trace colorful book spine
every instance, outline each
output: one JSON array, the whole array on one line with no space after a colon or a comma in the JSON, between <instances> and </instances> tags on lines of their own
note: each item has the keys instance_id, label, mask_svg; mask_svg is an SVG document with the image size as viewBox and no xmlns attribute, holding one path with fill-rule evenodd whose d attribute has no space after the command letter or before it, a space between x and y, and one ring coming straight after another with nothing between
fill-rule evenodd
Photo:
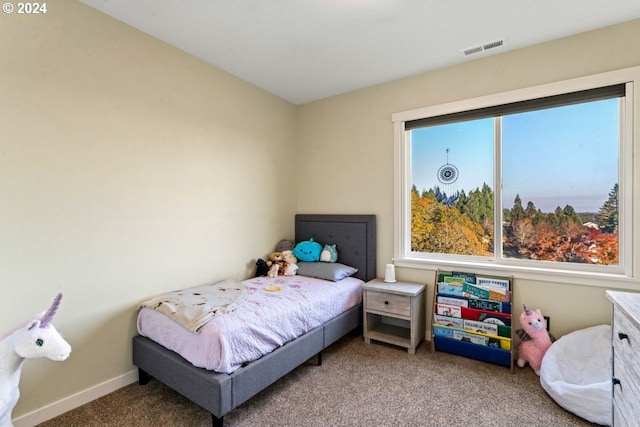
<instances>
[{"instance_id":1,"label":"colorful book spine","mask_svg":"<svg viewBox=\"0 0 640 427\"><path fill-rule=\"evenodd\" d=\"M445 294L451 296L456 296L463 297L463 284L455 283L440 282L436 285L438 286L437 291L438 294Z\"/></svg>"},{"instance_id":2,"label":"colorful book spine","mask_svg":"<svg viewBox=\"0 0 640 427\"><path fill-rule=\"evenodd\" d=\"M477 277L476 282L477 285L491 288L495 288L502 289L507 291L510 290L510 284L509 280L492 278L481 277Z\"/></svg>"},{"instance_id":3,"label":"colorful book spine","mask_svg":"<svg viewBox=\"0 0 640 427\"><path fill-rule=\"evenodd\" d=\"M436 314L452 317L462 318L462 311L461 311L463 307L436 303Z\"/></svg>"},{"instance_id":4,"label":"colorful book spine","mask_svg":"<svg viewBox=\"0 0 640 427\"><path fill-rule=\"evenodd\" d=\"M442 326L453 327L463 329L464 323L464 319L434 314L434 325L438 325Z\"/></svg>"},{"instance_id":5,"label":"colorful book spine","mask_svg":"<svg viewBox=\"0 0 640 427\"><path fill-rule=\"evenodd\" d=\"M465 281L463 277L459 277L448 275L450 276L444 276L444 280L442 280L446 283L456 283L463 284L466 282Z\"/></svg>"},{"instance_id":6,"label":"colorful book spine","mask_svg":"<svg viewBox=\"0 0 640 427\"><path fill-rule=\"evenodd\" d=\"M466 319L475 320L482 320L481 316L485 315L484 317L490 316L497 319L503 319L511 324L511 315L508 313L501 313L483 310L476 309L472 308L460 307L461 313L461 317Z\"/></svg>"},{"instance_id":7,"label":"colorful book spine","mask_svg":"<svg viewBox=\"0 0 640 427\"><path fill-rule=\"evenodd\" d=\"M481 312L478 316L478 320L488 323L494 323L498 325L507 326L511 326L511 316L507 314L497 313L491 313Z\"/></svg>"},{"instance_id":8,"label":"colorful book spine","mask_svg":"<svg viewBox=\"0 0 640 427\"><path fill-rule=\"evenodd\" d=\"M511 301L510 300L510 294L507 290L505 294L499 291L490 288L489 293L489 297L488 299L496 301L507 302Z\"/></svg>"},{"instance_id":9,"label":"colorful book spine","mask_svg":"<svg viewBox=\"0 0 640 427\"><path fill-rule=\"evenodd\" d=\"M483 333L506 338L511 338L511 327L509 326L500 325L493 323L476 320L463 319L464 323L463 329L473 332Z\"/></svg>"},{"instance_id":10,"label":"colorful book spine","mask_svg":"<svg viewBox=\"0 0 640 427\"><path fill-rule=\"evenodd\" d=\"M437 302L442 304L453 305L463 307L468 307L469 301L466 299L462 298L450 297L451 296L438 295L437 298Z\"/></svg>"},{"instance_id":11,"label":"colorful book spine","mask_svg":"<svg viewBox=\"0 0 640 427\"><path fill-rule=\"evenodd\" d=\"M464 283L463 288L464 296L471 298L477 298L488 299L490 295L489 290L480 286L468 283Z\"/></svg>"},{"instance_id":12,"label":"colorful book spine","mask_svg":"<svg viewBox=\"0 0 640 427\"><path fill-rule=\"evenodd\" d=\"M494 335L498 336L498 325L493 324L489 323L485 323L480 321L464 319L464 324L463 329L467 331L483 333Z\"/></svg>"},{"instance_id":13,"label":"colorful book spine","mask_svg":"<svg viewBox=\"0 0 640 427\"><path fill-rule=\"evenodd\" d=\"M462 272L458 272L454 271L450 274L455 277L460 277L464 278L464 282L474 284L476 283L476 275L472 273Z\"/></svg>"},{"instance_id":14,"label":"colorful book spine","mask_svg":"<svg viewBox=\"0 0 640 427\"><path fill-rule=\"evenodd\" d=\"M511 346L511 341L504 338L489 338L488 346L491 347L499 348L503 350L510 350Z\"/></svg>"},{"instance_id":15,"label":"colorful book spine","mask_svg":"<svg viewBox=\"0 0 640 427\"><path fill-rule=\"evenodd\" d=\"M462 330L449 328L445 327L435 326L434 329L434 335L437 336L457 340L470 342L476 344L487 346L489 342L489 337L483 336L476 334L470 333Z\"/></svg>"},{"instance_id":16,"label":"colorful book spine","mask_svg":"<svg viewBox=\"0 0 640 427\"><path fill-rule=\"evenodd\" d=\"M498 325L498 333L497 335L501 337L506 337L511 338L511 333L512 331L510 326Z\"/></svg>"},{"instance_id":17,"label":"colorful book spine","mask_svg":"<svg viewBox=\"0 0 640 427\"><path fill-rule=\"evenodd\" d=\"M483 299L469 299L468 307L477 309L481 310L497 312L506 313L511 313L511 304L506 302L494 301Z\"/></svg>"},{"instance_id":18,"label":"colorful book spine","mask_svg":"<svg viewBox=\"0 0 640 427\"><path fill-rule=\"evenodd\" d=\"M489 290L490 291L490 295L488 299L499 301L510 302L510 281L505 279L490 278L484 277L477 277L477 285Z\"/></svg>"}]
</instances>

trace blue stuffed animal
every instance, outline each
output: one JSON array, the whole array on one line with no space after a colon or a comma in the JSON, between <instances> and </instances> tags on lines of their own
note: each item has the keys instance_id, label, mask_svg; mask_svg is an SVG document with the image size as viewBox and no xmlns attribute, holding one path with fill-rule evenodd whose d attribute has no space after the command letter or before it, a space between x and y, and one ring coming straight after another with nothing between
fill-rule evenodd
<instances>
[{"instance_id":1,"label":"blue stuffed animal","mask_svg":"<svg viewBox=\"0 0 640 427\"><path fill-rule=\"evenodd\" d=\"M311 237L309 241L300 242L293 248L293 254L297 257L299 261L310 262L315 262L319 261L321 252L323 248L321 244L314 241Z\"/></svg>"}]
</instances>

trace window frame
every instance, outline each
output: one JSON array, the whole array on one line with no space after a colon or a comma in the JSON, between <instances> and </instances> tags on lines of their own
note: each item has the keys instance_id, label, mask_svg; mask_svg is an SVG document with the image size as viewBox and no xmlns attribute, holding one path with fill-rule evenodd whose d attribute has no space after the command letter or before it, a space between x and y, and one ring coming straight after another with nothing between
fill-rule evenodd
<instances>
[{"instance_id":1,"label":"window frame","mask_svg":"<svg viewBox=\"0 0 640 427\"><path fill-rule=\"evenodd\" d=\"M640 66L583 77L436 105L393 114L394 137L394 263L400 267L454 270L477 270L487 274L510 275L516 278L634 289L640 284L637 267L633 265L634 247L638 252L640 242L639 229L634 222L633 213L639 211L640 202L633 199L634 188L640 188L634 177L640 176L640 160L633 157L639 119L640 85ZM410 251L411 229L411 160L409 132L405 128L405 122L525 101L608 86L625 83L626 93L621 111L621 136L619 168L619 242L621 253L618 267L594 269L583 264L573 265L547 265L542 261L522 260L461 256L445 254L417 254ZM500 224L501 207L495 210L494 224ZM494 156L495 165L501 165L500 153L497 149ZM494 195L498 201L501 196L500 186L494 186ZM500 182L499 167L494 169L494 182Z\"/></svg>"}]
</instances>

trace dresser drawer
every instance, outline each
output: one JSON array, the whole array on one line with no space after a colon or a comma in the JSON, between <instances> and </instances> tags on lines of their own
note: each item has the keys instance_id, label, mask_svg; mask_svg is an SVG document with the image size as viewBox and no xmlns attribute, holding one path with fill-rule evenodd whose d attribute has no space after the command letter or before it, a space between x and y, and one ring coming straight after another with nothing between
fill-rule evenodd
<instances>
[{"instance_id":1,"label":"dresser drawer","mask_svg":"<svg viewBox=\"0 0 640 427\"><path fill-rule=\"evenodd\" d=\"M613 425L617 427L632 427L631 425L627 423L625 418L619 405L614 398L613 417Z\"/></svg>"},{"instance_id":2,"label":"dresser drawer","mask_svg":"<svg viewBox=\"0 0 640 427\"><path fill-rule=\"evenodd\" d=\"M409 317L411 316L411 296L398 295L382 292L367 290L366 297L366 309L392 314Z\"/></svg>"},{"instance_id":3,"label":"dresser drawer","mask_svg":"<svg viewBox=\"0 0 640 427\"><path fill-rule=\"evenodd\" d=\"M613 386L614 406L615 425L640 425L640 412L637 408L640 397L640 360L638 356L640 352L640 332L638 328L624 312L614 307L612 340L614 356L613 365L613 374L621 383Z\"/></svg>"},{"instance_id":4,"label":"dresser drawer","mask_svg":"<svg viewBox=\"0 0 640 427\"><path fill-rule=\"evenodd\" d=\"M606 295L613 305L612 314L613 375L614 379L613 390L613 427L640 426L640 409L638 405L640 399L640 293L636 293L607 290Z\"/></svg>"}]
</instances>

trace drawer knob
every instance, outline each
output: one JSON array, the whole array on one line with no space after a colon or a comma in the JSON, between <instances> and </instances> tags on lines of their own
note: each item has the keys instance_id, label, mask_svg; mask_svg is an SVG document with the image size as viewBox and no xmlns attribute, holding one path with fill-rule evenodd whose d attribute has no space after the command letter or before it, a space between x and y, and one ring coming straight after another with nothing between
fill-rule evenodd
<instances>
[{"instance_id":1,"label":"drawer knob","mask_svg":"<svg viewBox=\"0 0 640 427\"><path fill-rule=\"evenodd\" d=\"M617 378L616 377L612 377L612 382L614 386L617 385L621 385L621 381Z\"/></svg>"},{"instance_id":2,"label":"drawer knob","mask_svg":"<svg viewBox=\"0 0 640 427\"><path fill-rule=\"evenodd\" d=\"M387 305L390 303L387 301L385 301L384 304Z\"/></svg>"},{"instance_id":3,"label":"drawer knob","mask_svg":"<svg viewBox=\"0 0 640 427\"><path fill-rule=\"evenodd\" d=\"M629 338L628 334L623 333L619 332L621 333L618 333L618 336L620 340L624 340L625 339L629 340Z\"/></svg>"}]
</instances>

